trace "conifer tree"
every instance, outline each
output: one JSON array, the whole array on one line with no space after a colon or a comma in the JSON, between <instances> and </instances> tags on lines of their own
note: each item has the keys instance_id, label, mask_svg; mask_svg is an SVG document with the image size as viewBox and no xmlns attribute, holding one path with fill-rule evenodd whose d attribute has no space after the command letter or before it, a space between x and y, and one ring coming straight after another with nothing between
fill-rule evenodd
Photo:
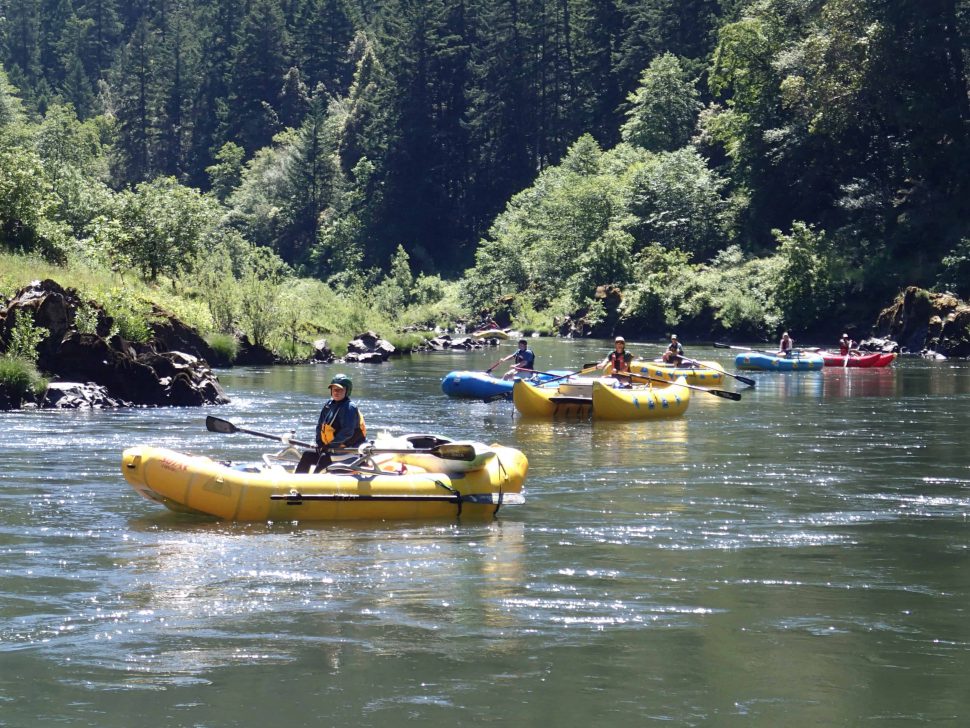
<instances>
[{"instance_id":1,"label":"conifer tree","mask_svg":"<svg viewBox=\"0 0 970 728\"><path fill-rule=\"evenodd\" d=\"M286 30L283 15L276 0L253 0L241 24L238 39L233 51L228 103L233 110L227 121L230 136L250 153L268 144L280 127L275 108L285 73L289 67Z\"/></svg>"}]
</instances>

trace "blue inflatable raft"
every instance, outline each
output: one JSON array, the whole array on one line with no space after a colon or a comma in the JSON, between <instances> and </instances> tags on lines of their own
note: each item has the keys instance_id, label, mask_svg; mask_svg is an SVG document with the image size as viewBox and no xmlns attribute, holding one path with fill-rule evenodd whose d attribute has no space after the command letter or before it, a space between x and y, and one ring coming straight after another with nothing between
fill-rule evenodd
<instances>
[{"instance_id":1,"label":"blue inflatable raft","mask_svg":"<svg viewBox=\"0 0 970 728\"><path fill-rule=\"evenodd\" d=\"M820 354L812 352L796 350L791 357L784 357L761 351L751 351L738 354L735 359L735 365L738 370L761 371L813 371L822 369L824 365L824 359Z\"/></svg>"},{"instance_id":2,"label":"blue inflatable raft","mask_svg":"<svg viewBox=\"0 0 970 728\"><path fill-rule=\"evenodd\" d=\"M506 380L481 371L473 371L461 370L449 372L442 380L441 385L443 393L449 396L459 398L484 399L504 394L511 398L514 380ZM548 373L532 375L529 380L537 383L548 380L554 375L565 375L571 373L566 370L554 370Z\"/></svg>"}]
</instances>

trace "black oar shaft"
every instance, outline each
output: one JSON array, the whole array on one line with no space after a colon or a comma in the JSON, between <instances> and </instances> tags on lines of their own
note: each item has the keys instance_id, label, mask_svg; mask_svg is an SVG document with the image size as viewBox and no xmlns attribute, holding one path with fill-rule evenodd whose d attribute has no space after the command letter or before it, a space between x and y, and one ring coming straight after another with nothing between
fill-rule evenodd
<instances>
[{"instance_id":1,"label":"black oar shaft","mask_svg":"<svg viewBox=\"0 0 970 728\"><path fill-rule=\"evenodd\" d=\"M377 453L397 453L402 454L429 453L442 459L472 461L477 457L475 449L472 445L451 443L446 443L429 448L381 448L370 444L370 452ZM211 416L206 417L206 426L209 431L225 434L240 432L312 450L316 449L316 445L286 437L280 436L240 427L229 421ZM331 451L337 453L357 453L360 449L354 448L336 448Z\"/></svg>"},{"instance_id":2,"label":"black oar shaft","mask_svg":"<svg viewBox=\"0 0 970 728\"><path fill-rule=\"evenodd\" d=\"M694 359L684 359L684 361L689 362L693 365L705 368L714 371L716 371L733 378L749 386L754 387L756 384L755 380L739 375L733 374L722 369L716 368Z\"/></svg>"},{"instance_id":3,"label":"black oar shaft","mask_svg":"<svg viewBox=\"0 0 970 728\"><path fill-rule=\"evenodd\" d=\"M239 432L293 445L308 449L315 449L316 445L290 438L249 429L238 426L233 423L223 419L214 417L210 415L206 419L206 426L208 431L224 434L232 434Z\"/></svg>"}]
</instances>

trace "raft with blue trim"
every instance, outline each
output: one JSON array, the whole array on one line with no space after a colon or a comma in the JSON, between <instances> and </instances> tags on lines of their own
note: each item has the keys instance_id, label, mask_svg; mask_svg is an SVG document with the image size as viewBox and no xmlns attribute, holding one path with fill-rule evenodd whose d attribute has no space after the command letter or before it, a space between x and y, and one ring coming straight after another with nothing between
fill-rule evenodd
<instances>
[{"instance_id":1,"label":"raft with blue trim","mask_svg":"<svg viewBox=\"0 0 970 728\"><path fill-rule=\"evenodd\" d=\"M821 370L824 365L824 359L820 354L803 350L797 350L789 357L785 357L766 352L756 351L742 352L735 357L735 367L740 370L761 371L812 371Z\"/></svg>"},{"instance_id":2,"label":"raft with blue trim","mask_svg":"<svg viewBox=\"0 0 970 728\"><path fill-rule=\"evenodd\" d=\"M707 387L718 387L723 385L725 380L724 368L716 361L697 361L695 367L684 364L677 366L661 361L634 359L630 364L631 373L640 374L657 379L662 379L673 382L682 376L688 385ZM607 374L611 368L607 365Z\"/></svg>"},{"instance_id":3,"label":"raft with blue trim","mask_svg":"<svg viewBox=\"0 0 970 728\"><path fill-rule=\"evenodd\" d=\"M436 436L417 435L401 438L364 444L358 454L316 473L294 473L301 452L291 446L254 464L232 464L152 446L132 447L124 450L121 467L126 481L141 495L174 511L212 516L229 521L295 521L388 520L445 518L480 519L494 517L502 506L524 503L522 489L529 465L525 455L514 448L480 443L456 443ZM460 459L449 459L447 446L428 448L431 441L458 445L463 454Z\"/></svg>"}]
</instances>

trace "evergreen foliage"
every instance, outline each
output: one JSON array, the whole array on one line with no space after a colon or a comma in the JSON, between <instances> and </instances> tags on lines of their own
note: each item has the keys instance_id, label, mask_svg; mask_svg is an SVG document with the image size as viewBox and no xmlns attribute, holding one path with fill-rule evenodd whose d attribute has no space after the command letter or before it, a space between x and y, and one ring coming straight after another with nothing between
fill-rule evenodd
<instances>
[{"instance_id":1,"label":"evergreen foliage","mask_svg":"<svg viewBox=\"0 0 970 728\"><path fill-rule=\"evenodd\" d=\"M613 284L625 291L622 314L629 324L660 331L667 321L695 319L700 327L818 327L841 317L858 320L907 284L964 291L970 234L970 102L967 91L970 0L816 0L421 0L250 0L181 0L176 3L122 3L117 0L11 0L0 7L0 247L62 262L81 260L176 289L207 285L206 309L220 331L243 326L262 342L285 331L295 353L299 326L271 312L287 308L278 288L287 275L313 276L353 302L378 285L378 311L432 319L446 309L465 316L513 293L517 313L540 327L557 315L588 309L598 286ZM445 280L462 274L466 283L452 288Z\"/></svg>"}]
</instances>

